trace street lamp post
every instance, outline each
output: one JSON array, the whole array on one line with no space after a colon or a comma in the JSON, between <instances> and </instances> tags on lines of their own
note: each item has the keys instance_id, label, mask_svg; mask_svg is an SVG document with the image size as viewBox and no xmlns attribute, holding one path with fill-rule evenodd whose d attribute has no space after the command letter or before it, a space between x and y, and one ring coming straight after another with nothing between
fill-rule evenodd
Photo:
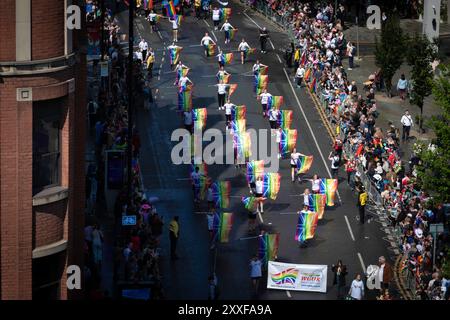
<instances>
[{"instance_id":1,"label":"street lamp post","mask_svg":"<svg viewBox=\"0 0 450 320\"><path fill-rule=\"evenodd\" d=\"M133 120L133 91L134 87L133 74L133 63L134 41L134 12L135 0L129 0L129 35L128 58L128 82L128 104L127 108L128 118L127 146L127 191L128 203L131 204L132 194L132 142Z\"/></svg>"},{"instance_id":2,"label":"street lamp post","mask_svg":"<svg viewBox=\"0 0 450 320\"><path fill-rule=\"evenodd\" d=\"M105 32L104 28L105 22L105 0L101 0L101 59L102 63L104 61L105 49L105 37L104 32Z\"/></svg>"}]
</instances>

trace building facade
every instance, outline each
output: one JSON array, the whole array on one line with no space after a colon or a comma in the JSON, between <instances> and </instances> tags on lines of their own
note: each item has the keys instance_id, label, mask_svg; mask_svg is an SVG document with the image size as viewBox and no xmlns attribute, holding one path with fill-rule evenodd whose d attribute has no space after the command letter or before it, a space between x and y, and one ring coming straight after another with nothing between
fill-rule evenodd
<instances>
[{"instance_id":1,"label":"building facade","mask_svg":"<svg viewBox=\"0 0 450 320\"><path fill-rule=\"evenodd\" d=\"M80 30L70 30L66 27L67 7L73 4L83 9L83 1L69 0L1 0L0 5L0 272L0 299L70 299L82 296L82 290L68 290L66 283L66 268L70 265L78 265L83 270L83 235L85 199L84 178L86 87L86 59L83 18Z\"/></svg>"}]
</instances>

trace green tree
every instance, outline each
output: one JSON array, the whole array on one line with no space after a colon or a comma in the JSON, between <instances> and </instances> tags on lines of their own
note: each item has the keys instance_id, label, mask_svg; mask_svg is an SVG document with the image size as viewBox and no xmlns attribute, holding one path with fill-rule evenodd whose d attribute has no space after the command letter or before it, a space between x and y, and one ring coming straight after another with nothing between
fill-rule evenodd
<instances>
[{"instance_id":1,"label":"green tree","mask_svg":"<svg viewBox=\"0 0 450 320\"><path fill-rule=\"evenodd\" d=\"M387 93L388 96L391 97L392 81L393 76L403 63L405 50L405 38L402 30L400 26L400 21L397 15L390 15L387 20L386 23L382 25L381 34L381 39L376 38L375 57L375 63L381 70L382 75L384 79Z\"/></svg>"},{"instance_id":2,"label":"green tree","mask_svg":"<svg viewBox=\"0 0 450 320\"><path fill-rule=\"evenodd\" d=\"M423 145L419 154L422 163L417 167L418 179L423 189L433 196L435 202L442 203L446 203L450 202L450 79L450 64L448 65L440 66L441 75L437 79L432 82L432 91L436 102L441 109L442 113L438 116L433 116L427 123L434 132L436 136L434 140L434 150Z\"/></svg>"},{"instance_id":3,"label":"green tree","mask_svg":"<svg viewBox=\"0 0 450 320\"><path fill-rule=\"evenodd\" d=\"M412 89L410 103L418 106L421 112L419 126L422 131L423 119L423 111L424 99L432 93L433 81L434 74L432 68L431 63L436 59L437 55L434 45L423 35L416 34L414 37L408 40L408 52L406 56L408 64L412 67L411 74L411 81Z\"/></svg>"}]
</instances>

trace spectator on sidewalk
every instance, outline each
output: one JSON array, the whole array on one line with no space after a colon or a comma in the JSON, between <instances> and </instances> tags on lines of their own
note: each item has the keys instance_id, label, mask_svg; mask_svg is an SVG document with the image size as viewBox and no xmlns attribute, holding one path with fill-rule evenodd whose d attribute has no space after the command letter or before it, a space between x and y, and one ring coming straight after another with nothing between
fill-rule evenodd
<instances>
[{"instance_id":1,"label":"spectator on sidewalk","mask_svg":"<svg viewBox=\"0 0 450 320\"><path fill-rule=\"evenodd\" d=\"M259 282L262 277L262 264L261 259L260 261L256 255L251 259L250 264L250 275L252 282L253 287L254 289L254 293L257 294L258 290Z\"/></svg>"},{"instance_id":2,"label":"spectator on sidewalk","mask_svg":"<svg viewBox=\"0 0 450 320\"><path fill-rule=\"evenodd\" d=\"M353 299L358 300L362 300L364 296L364 283L361 278L361 274L358 273L355 278L352 282L350 288L349 294Z\"/></svg>"},{"instance_id":3,"label":"spectator on sidewalk","mask_svg":"<svg viewBox=\"0 0 450 320\"><path fill-rule=\"evenodd\" d=\"M99 270L101 267L103 255L103 250L102 252L103 246L103 240L104 242L103 236L104 238L103 233L98 225L99 224L94 224L92 234L92 241L93 251L94 263L98 266Z\"/></svg>"},{"instance_id":4,"label":"spectator on sidewalk","mask_svg":"<svg viewBox=\"0 0 450 320\"><path fill-rule=\"evenodd\" d=\"M179 217L175 216L170 223L169 227L170 245L171 259L174 260L178 259L178 257L176 254L176 250L179 237L179 222L178 224Z\"/></svg>"},{"instance_id":5,"label":"spectator on sidewalk","mask_svg":"<svg viewBox=\"0 0 450 320\"><path fill-rule=\"evenodd\" d=\"M332 178L337 179L338 179L339 174L340 158L337 152L336 151L333 155L333 152L330 152L328 159L329 160L331 161L331 168Z\"/></svg>"},{"instance_id":6,"label":"spectator on sidewalk","mask_svg":"<svg viewBox=\"0 0 450 320\"><path fill-rule=\"evenodd\" d=\"M397 84L397 89L399 93L400 98L404 101L405 100L408 87L408 82L406 79L404 74L402 74Z\"/></svg>"},{"instance_id":7,"label":"spectator on sidewalk","mask_svg":"<svg viewBox=\"0 0 450 320\"><path fill-rule=\"evenodd\" d=\"M337 264L335 265L333 264L331 269L334 274L334 276L333 285L337 285L337 299L343 298L342 297L342 293L344 289L345 291L346 281L347 269L346 265L343 264L342 260L338 260Z\"/></svg>"},{"instance_id":8,"label":"spectator on sidewalk","mask_svg":"<svg viewBox=\"0 0 450 320\"><path fill-rule=\"evenodd\" d=\"M356 53L356 47L353 46L352 42L349 41L347 44L347 55L349 59L349 65L348 70L353 70L354 66L354 57Z\"/></svg>"},{"instance_id":9,"label":"spectator on sidewalk","mask_svg":"<svg viewBox=\"0 0 450 320\"><path fill-rule=\"evenodd\" d=\"M386 262L386 260L384 256L380 256L378 262L379 266L379 270L378 274L380 283L380 292L382 293L389 289L389 286L393 276L393 272L392 268L390 264Z\"/></svg>"}]
</instances>

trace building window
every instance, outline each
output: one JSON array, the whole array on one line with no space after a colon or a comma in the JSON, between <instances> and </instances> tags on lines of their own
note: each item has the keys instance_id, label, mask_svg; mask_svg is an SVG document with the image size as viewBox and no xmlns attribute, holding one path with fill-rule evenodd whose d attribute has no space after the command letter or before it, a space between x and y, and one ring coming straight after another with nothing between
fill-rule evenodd
<instances>
[{"instance_id":1,"label":"building window","mask_svg":"<svg viewBox=\"0 0 450 320\"><path fill-rule=\"evenodd\" d=\"M62 111L62 99L49 100L33 102L33 195L47 188L60 185L61 167L61 156L60 152L61 148Z\"/></svg>"}]
</instances>

